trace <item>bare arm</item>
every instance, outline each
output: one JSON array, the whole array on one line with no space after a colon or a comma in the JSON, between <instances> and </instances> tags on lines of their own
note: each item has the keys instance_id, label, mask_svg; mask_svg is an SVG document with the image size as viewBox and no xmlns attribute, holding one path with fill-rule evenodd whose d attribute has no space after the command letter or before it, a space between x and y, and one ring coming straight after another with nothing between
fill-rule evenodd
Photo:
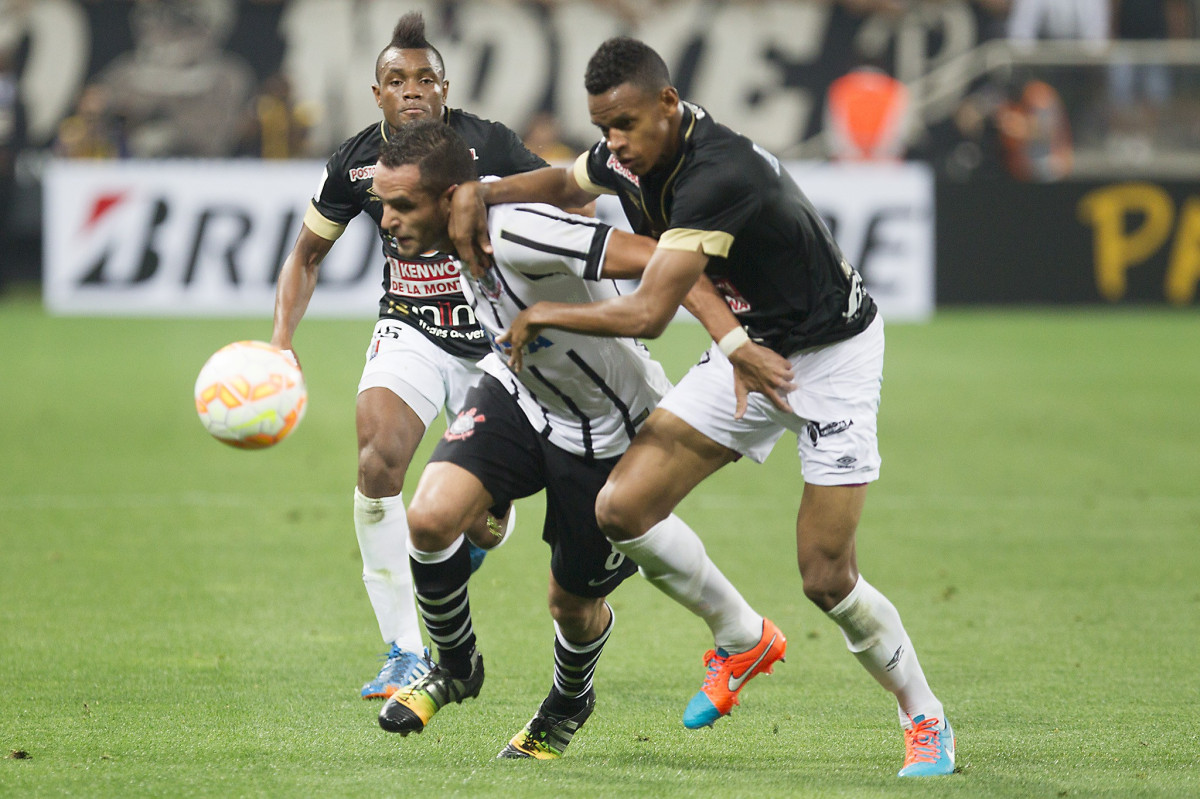
<instances>
[{"instance_id":1,"label":"bare arm","mask_svg":"<svg viewBox=\"0 0 1200 799\"><path fill-rule=\"evenodd\" d=\"M639 288L633 293L587 304L539 302L522 311L513 321L508 331L498 338L499 343L511 345L509 364L515 372L521 369L524 348L546 326L598 336L655 338L661 335L690 289L702 273L708 258L702 253L656 248L648 263Z\"/></svg>"},{"instance_id":2,"label":"bare arm","mask_svg":"<svg viewBox=\"0 0 1200 799\"><path fill-rule=\"evenodd\" d=\"M601 268L601 277L608 279L635 279L642 276L657 247L656 239L615 229L610 234L605 253L605 259Z\"/></svg>"},{"instance_id":3,"label":"bare arm","mask_svg":"<svg viewBox=\"0 0 1200 799\"><path fill-rule=\"evenodd\" d=\"M318 235L306 226L302 225L300 233L294 246L284 262L277 282L271 343L282 349L291 350L293 336L315 290L320 264L334 243Z\"/></svg>"},{"instance_id":4,"label":"bare arm","mask_svg":"<svg viewBox=\"0 0 1200 799\"><path fill-rule=\"evenodd\" d=\"M746 340L726 355L734 366L736 406L734 418L742 418L746 410L749 392L760 392L781 410L791 411L785 396L796 387L791 381L794 375L790 362L775 352L752 341ZM724 298L705 275L701 275L684 300L684 307L704 325L714 341L719 342L730 332L741 328L741 324L729 308Z\"/></svg>"},{"instance_id":5,"label":"bare arm","mask_svg":"<svg viewBox=\"0 0 1200 799\"><path fill-rule=\"evenodd\" d=\"M563 208L581 208L592 202L596 196L579 187L570 168L549 167L529 172L508 176L497 181L464 183L457 187L452 198L449 226L450 236L460 260L480 278L491 259L493 251L488 237L486 206L512 202L544 202Z\"/></svg>"}]
</instances>

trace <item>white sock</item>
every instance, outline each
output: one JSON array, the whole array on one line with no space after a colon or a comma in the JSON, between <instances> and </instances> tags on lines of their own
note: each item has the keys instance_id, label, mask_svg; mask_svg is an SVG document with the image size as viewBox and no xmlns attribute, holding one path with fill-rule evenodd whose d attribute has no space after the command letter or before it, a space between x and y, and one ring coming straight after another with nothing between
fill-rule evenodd
<instances>
[{"instance_id":1,"label":"white sock","mask_svg":"<svg viewBox=\"0 0 1200 799\"><path fill-rule=\"evenodd\" d=\"M897 611L890 601L860 576L851 593L827 614L841 629L849 649L872 676L885 688L896 696L901 724L906 728L911 727L910 717L922 715L935 717L944 721L943 708L931 690Z\"/></svg>"},{"instance_id":2,"label":"white sock","mask_svg":"<svg viewBox=\"0 0 1200 799\"><path fill-rule=\"evenodd\" d=\"M408 557L409 530L402 495L382 498L368 498L356 488L354 495L354 522L363 563L363 580L378 622L381 635L386 643L394 643L407 651L420 652L424 646L413 591L413 584Z\"/></svg>"},{"instance_id":3,"label":"white sock","mask_svg":"<svg viewBox=\"0 0 1200 799\"><path fill-rule=\"evenodd\" d=\"M746 651L759 643L762 633L763 619L745 600L707 555L703 544L697 535L683 520L672 514L638 538L626 541L612 541L613 546L638 564L644 577L661 591L703 619L711 629L716 645L731 653Z\"/></svg>"}]
</instances>

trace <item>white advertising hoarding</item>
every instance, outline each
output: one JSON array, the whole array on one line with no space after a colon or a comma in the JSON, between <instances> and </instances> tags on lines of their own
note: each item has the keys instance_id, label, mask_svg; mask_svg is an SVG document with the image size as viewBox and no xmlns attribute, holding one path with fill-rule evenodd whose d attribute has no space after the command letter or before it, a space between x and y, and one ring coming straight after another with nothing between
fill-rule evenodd
<instances>
[{"instance_id":1,"label":"white advertising hoarding","mask_svg":"<svg viewBox=\"0 0 1200 799\"><path fill-rule=\"evenodd\" d=\"M44 181L44 301L52 313L82 315L232 316L272 314L276 273L296 239L307 204L323 169L321 162L232 161L59 161L49 164ZM924 164L844 165L792 163L786 165L826 219L849 260L861 270L866 285L890 321L917 321L933 312L933 177ZM314 316L373 317L381 293L382 257L371 219L364 214L352 223L322 264L319 285L307 313ZM618 206L602 205L597 214L614 223L622 218Z\"/></svg>"}]
</instances>

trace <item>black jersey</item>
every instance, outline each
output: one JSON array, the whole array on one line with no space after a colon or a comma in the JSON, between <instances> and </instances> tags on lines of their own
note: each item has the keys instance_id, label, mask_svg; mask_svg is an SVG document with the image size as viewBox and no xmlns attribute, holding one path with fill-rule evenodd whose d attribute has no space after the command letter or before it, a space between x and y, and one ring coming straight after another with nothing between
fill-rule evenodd
<instances>
[{"instance_id":1,"label":"black jersey","mask_svg":"<svg viewBox=\"0 0 1200 799\"><path fill-rule=\"evenodd\" d=\"M381 240L385 260L379 314L411 325L451 355L478 358L489 352L488 343L460 289L458 263L448 255L436 252L412 259L400 255L392 236L381 228L382 204L370 191L380 147L387 135L387 124L381 120L343 142L328 161L303 223L321 237L335 241L353 218L364 210L374 221ZM445 108L443 120L465 139L474 156L478 175L508 175L546 167L546 162L526 149L517 135L505 126L456 109Z\"/></svg>"},{"instance_id":2,"label":"black jersey","mask_svg":"<svg viewBox=\"0 0 1200 799\"><path fill-rule=\"evenodd\" d=\"M876 304L863 288L861 278L844 257L816 211L778 160L747 138L714 121L703 108L684 102L677 152L673 161L639 178L623 167L602 140L577 160L574 173L579 185L592 191L617 194L634 231L658 238L660 247L708 254L707 273L753 340L785 356L805 348L843 340L863 331L876 315Z\"/></svg>"}]
</instances>

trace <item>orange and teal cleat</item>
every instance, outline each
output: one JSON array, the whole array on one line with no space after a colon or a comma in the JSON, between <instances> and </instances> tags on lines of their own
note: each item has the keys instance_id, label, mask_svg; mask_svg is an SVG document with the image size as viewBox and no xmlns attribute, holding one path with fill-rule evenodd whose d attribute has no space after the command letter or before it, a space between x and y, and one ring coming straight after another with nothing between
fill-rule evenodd
<instances>
[{"instance_id":1,"label":"orange and teal cleat","mask_svg":"<svg viewBox=\"0 0 1200 799\"><path fill-rule=\"evenodd\" d=\"M902 777L915 777L948 775L954 773L955 763L955 736L948 722L932 717L920 715L912 718L913 726L905 731L906 749L904 765L897 776Z\"/></svg>"},{"instance_id":2,"label":"orange and teal cleat","mask_svg":"<svg viewBox=\"0 0 1200 799\"><path fill-rule=\"evenodd\" d=\"M684 712L683 719L684 726L690 730L712 725L717 719L730 713L734 705L738 704L738 694L746 682L759 673L772 673L775 662L784 660L786 649L786 638L774 623L764 617L762 637L756 646L744 652L731 654L722 648L708 651L703 659L708 671L702 688L689 702Z\"/></svg>"}]
</instances>

